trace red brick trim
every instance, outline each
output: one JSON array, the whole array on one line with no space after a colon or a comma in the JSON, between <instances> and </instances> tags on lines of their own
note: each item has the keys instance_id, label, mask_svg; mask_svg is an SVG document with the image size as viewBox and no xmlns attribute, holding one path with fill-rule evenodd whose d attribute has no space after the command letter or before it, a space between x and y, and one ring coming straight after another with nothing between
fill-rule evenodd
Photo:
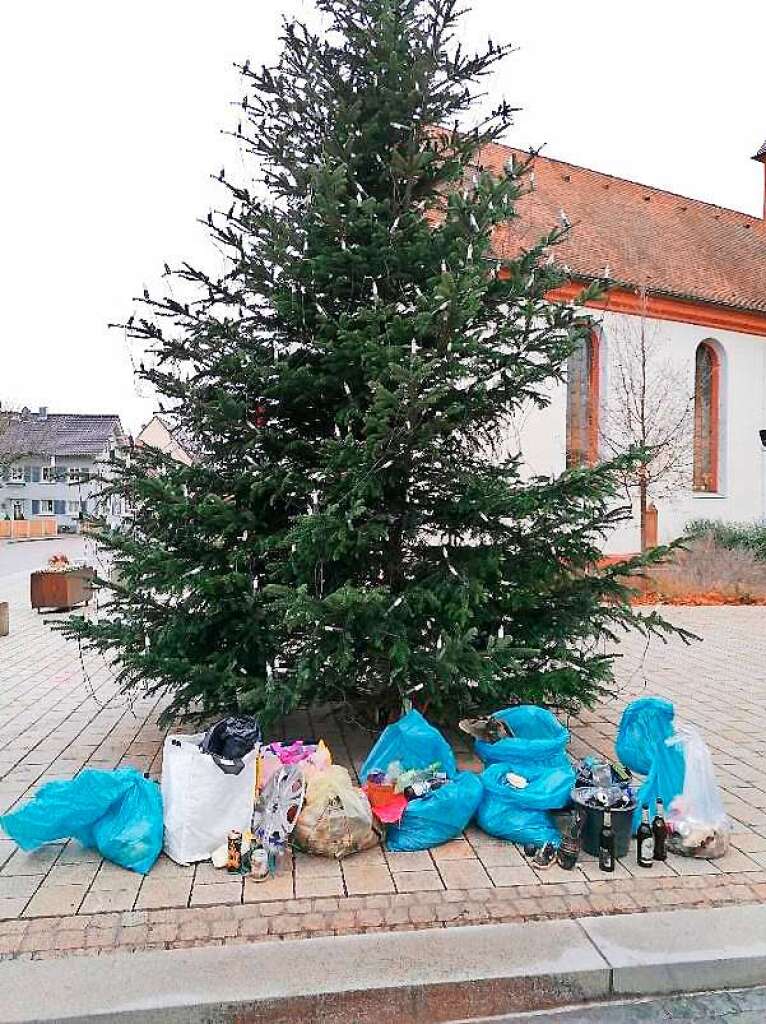
<instances>
[{"instance_id":1,"label":"red brick trim","mask_svg":"<svg viewBox=\"0 0 766 1024\"><path fill-rule=\"evenodd\" d=\"M696 301L654 296L647 294L645 298L636 292L623 288L616 287L611 289L603 300L587 303L589 307L606 310L610 312L642 315L652 319L659 319L694 324L699 326L766 337L766 313L732 309ZM548 298L554 301L574 301L582 291L583 284L574 281L549 293Z\"/></svg>"}]
</instances>

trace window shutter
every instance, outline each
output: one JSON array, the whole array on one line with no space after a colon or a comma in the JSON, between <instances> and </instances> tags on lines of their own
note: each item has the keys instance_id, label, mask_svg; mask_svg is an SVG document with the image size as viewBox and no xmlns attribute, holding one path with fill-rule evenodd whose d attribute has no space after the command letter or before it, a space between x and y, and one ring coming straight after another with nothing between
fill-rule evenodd
<instances>
[{"instance_id":1,"label":"window shutter","mask_svg":"<svg viewBox=\"0 0 766 1024\"><path fill-rule=\"evenodd\" d=\"M64 515L66 512L66 504L64 500L54 500L54 513L57 515Z\"/></svg>"},{"instance_id":2,"label":"window shutter","mask_svg":"<svg viewBox=\"0 0 766 1024\"><path fill-rule=\"evenodd\" d=\"M41 478L41 470L40 466L35 465L28 468L31 470L31 482L39 483Z\"/></svg>"},{"instance_id":3,"label":"window shutter","mask_svg":"<svg viewBox=\"0 0 766 1024\"><path fill-rule=\"evenodd\" d=\"M55 472L56 480L59 482L66 482L68 478L68 467L57 464Z\"/></svg>"},{"instance_id":4,"label":"window shutter","mask_svg":"<svg viewBox=\"0 0 766 1024\"><path fill-rule=\"evenodd\" d=\"M32 511L32 515L38 515L40 511L40 501L37 499L32 499L31 503Z\"/></svg>"},{"instance_id":5,"label":"window shutter","mask_svg":"<svg viewBox=\"0 0 766 1024\"><path fill-rule=\"evenodd\" d=\"M26 464L23 468L24 478L24 482L29 482L31 478L31 467Z\"/></svg>"}]
</instances>

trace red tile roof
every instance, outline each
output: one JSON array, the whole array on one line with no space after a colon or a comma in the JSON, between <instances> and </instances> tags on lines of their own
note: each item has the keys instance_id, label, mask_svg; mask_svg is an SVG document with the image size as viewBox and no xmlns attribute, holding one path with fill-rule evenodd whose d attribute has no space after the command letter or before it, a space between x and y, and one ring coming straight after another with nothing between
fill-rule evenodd
<instances>
[{"instance_id":1,"label":"red tile roof","mask_svg":"<svg viewBox=\"0 0 766 1024\"><path fill-rule=\"evenodd\" d=\"M535 190L517 203L517 218L497 230L493 247L497 258L509 257L535 244L542 235L561 223L561 211L572 225L568 238L553 251L557 262L568 266L576 278L590 279L602 276L607 266L611 280L627 287L645 287L649 293L717 304L740 309L766 312L766 221L743 213L706 203L539 155L534 162ZM500 174L511 153L526 155L494 143L483 149L480 162L484 168Z\"/></svg>"}]
</instances>

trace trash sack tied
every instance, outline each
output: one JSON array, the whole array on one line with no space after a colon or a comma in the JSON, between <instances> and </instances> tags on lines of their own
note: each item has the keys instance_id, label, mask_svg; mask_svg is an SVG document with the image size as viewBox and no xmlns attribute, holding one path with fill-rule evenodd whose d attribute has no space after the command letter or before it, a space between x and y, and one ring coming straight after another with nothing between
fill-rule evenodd
<instances>
[{"instance_id":1,"label":"trash sack tied","mask_svg":"<svg viewBox=\"0 0 766 1024\"><path fill-rule=\"evenodd\" d=\"M698 729L691 725L679 724L675 735L664 742L669 747L677 747L683 752L685 767L683 790L672 801L668 809L667 822L670 829L669 847L673 852L683 856L713 858L724 856L729 848L731 829L731 822L725 811L710 752Z\"/></svg>"},{"instance_id":2,"label":"trash sack tied","mask_svg":"<svg viewBox=\"0 0 766 1024\"><path fill-rule=\"evenodd\" d=\"M568 770L570 765L565 751L570 737L569 732L549 710L533 705L521 705L495 712L493 716L509 726L513 734L494 743L477 740L475 746L476 755L487 765L502 763L507 771L513 771L530 780L555 769Z\"/></svg>"},{"instance_id":3,"label":"trash sack tied","mask_svg":"<svg viewBox=\"0 0 766 1024\"><path fill-rule=\"evenodd\" d=\"M655 749L658 744L674 734L674 706L670 701L657 697L650 696L637 699L628 704L622 714L615 743L615 749L619 760L630 770L645 776L649 774L654 758Z\"/></svg>"},{"instance_id":4,"label":"trash sack tied","mask_svg":"<svg viewBox=\"0 0 766 1024\"><path fill-rule=\"evenodd\" d=\"M496 763L487 767L481 775L482 797L476 815L477 825L488 834L508 841L539 846L549 843L559 846L561 836L549 812L564 807L568 804L575 777L572 767L556 767L532 780L522 789L507 784L508 764Z\"/></svg>"},{"instance_id":5,"label":"trash sack tied","mask_svg":"<svg viewBox=\"0 0 766 1024\"><path fill-rule=\"evenodd\" d=\"M405 770L426 768L437 761L450 779L457 775L457 765L451 748L440 732L425 719L419 711L413 709L385 729L372 748L360 770L360 780L365 782L369 774L374 771L385 773L392 762L399 761Z\"/></svg>"},{"instance_id":6,"label":"trash sack tied","mask_svg":"<svg viewBox=\"0 0 766 1024\"><path fill-rule=\"evenodd\" d=\"M455 839L462 833L476 813L483 791L479 777L473 772L461 772L443 786L422 797L409 801L399 825L390 825L387 833L386 846L388 850L396 852L408 852L428 849Z\"/></svg>"},{"instance_id":7,"label":"trash sack tied","mask_svg":"<svg viewBox=\"0 0 766 1024\"><path fill-rule=\"evenodd\" d=\"M243 758L260 744L262 736L258 720L253 716L228 716L211 725L204 736L200 745L202 752L223 760L241 764Z\"/></svg>"},{"instance_id":8,"label":"trash sack tied","mask_svg":"<svg viewBox=\"0 0 766 1024\"><path fill-rule=\"evenodd\" d=\"M340 766L332 766L315 775L308 781L303 808L297 819L293 834L293 842L300 849L308 853L338 859L369 848L378 844L381 835L374 828L372 812L368 799L364 792L354 785L347 769Z\"/></svg>"},{"instance_id":9,"label":"trash sack tied","mask_svg":"<svg viewBox=\"0 0 766 1024\"><path fill-rule=\"evenodd\" d=\"M105 858L125 868L141 874L147 874L161 852L163 837L163 808L159 786L131 767L107 771L86 768L71 780L48 782L19 810L0 817L0 826L25 851L33 850L47 843L74 837L84 846L97 849Z\"/></svg>"},{"instance_id":10,"label":"trash sack tied","mask_svg":"<svg viewBox=\"0 0 766 1024\"><path fill-rule=\"evenodd\" d=\"M647 776L637 791L637 802L632 824L634 834L640 823L643 804L648 806L651 818L656 812L657 797L661 798L666 808L683 789L685 772L684 757L678 746L667 746L666 741L675 735L674 715L675 711L673 704L665 699L656 697L643 697L631 702L625 709L621 718L615 745L618 758L629 770Z\"/></svg>"}]
</instances>

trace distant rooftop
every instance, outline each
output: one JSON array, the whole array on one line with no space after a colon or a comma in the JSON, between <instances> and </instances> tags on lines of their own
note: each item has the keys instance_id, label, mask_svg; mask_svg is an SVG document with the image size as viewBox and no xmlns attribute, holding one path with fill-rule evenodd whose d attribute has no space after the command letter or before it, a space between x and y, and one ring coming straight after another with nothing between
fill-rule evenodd
<instances>
[{"instance_id":1,"label":"distant rooftop","mask_svg":"<svg viewBox=\"0 0 766 1024\"><path fill-rule=\"evenodd\" d=\"M53 455L58 456L75 455L94 456L103 452L111 442L123 440L124 434L119 416L114 414L49 413L43 408L34 414L27 409L18 412L7 412L8 422L7 427L0 435L0 451L16 453L20 455Z\"/></svg>"}]
</instances>

